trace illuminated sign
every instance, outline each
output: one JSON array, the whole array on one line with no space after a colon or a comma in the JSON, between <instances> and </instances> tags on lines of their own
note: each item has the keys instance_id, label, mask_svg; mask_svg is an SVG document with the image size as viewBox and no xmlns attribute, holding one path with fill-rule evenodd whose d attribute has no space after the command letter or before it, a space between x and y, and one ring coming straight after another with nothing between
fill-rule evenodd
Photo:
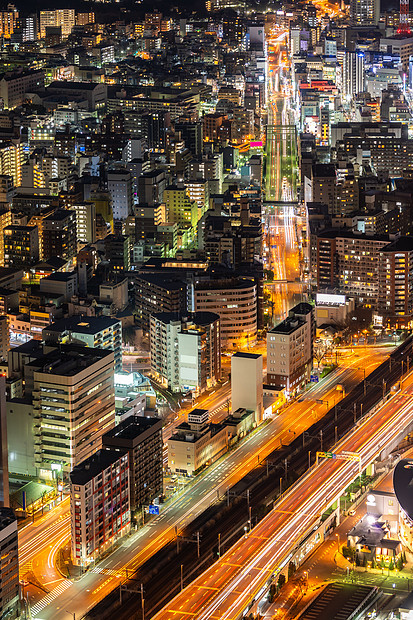
<instances>
[{"instance_id":1,"label":"illuminated sign","mask_svg":"<svg viewBox=\"0 0 413 620\"><path fill-rule=\"evenodd\" d=\"M346 299L345 295L316 293L316 304L329 304L342 305L346 303Z\"/></svg>"}]
</instances>

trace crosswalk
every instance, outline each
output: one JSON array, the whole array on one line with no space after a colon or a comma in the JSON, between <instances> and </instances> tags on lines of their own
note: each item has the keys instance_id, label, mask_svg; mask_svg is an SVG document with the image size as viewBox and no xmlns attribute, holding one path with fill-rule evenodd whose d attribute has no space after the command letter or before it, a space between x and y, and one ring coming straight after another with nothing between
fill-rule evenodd
<instances>
[{"instance_id":1,"label":"crosswalk","mask_svg":"<svg viewBox=\"0 0 413 620\"><path fill-rule=\"evenodd\" d=\"M34 562L31 561L27 562L23 565L19 567L19 573L21 577L23 577L27 574L32 571L33 567L33 563Z\"/></svg>"},{"instance_id":2,"label":"crosswalk","mask_svg":"<svg viewBox=\"0 0 413 620\"><path fill-rule=\"evenodd\" d=\"M115 570L117 569L111 569L105 568L95 567L88 571L93 573L100 574L101 574L113 576L119 576L123 571L123 569Z\"/></svg>"},{"instance_id":3,"label":"crosswalk","mask_svg":"<svg viewBox=\"0 0 413 620\"><path fill-rule=\"evenodd\" d=\"M55 587L52 591L39 601L31 607L31 617L35 620L37 615L68 588L72 585L72 582L68 580L64 580Z\"/></svg>"}]
</instances>

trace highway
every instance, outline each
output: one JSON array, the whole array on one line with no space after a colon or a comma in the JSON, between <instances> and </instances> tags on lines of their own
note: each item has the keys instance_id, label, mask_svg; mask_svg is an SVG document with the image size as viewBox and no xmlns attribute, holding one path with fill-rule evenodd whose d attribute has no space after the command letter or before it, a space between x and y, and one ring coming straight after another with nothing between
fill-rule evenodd
<instances>
[{"instance_id":1,"label":"highway","mask_svg":"<svg viewBox=\"0 0 413 620\"><path fill-rule=\"evenodd\" d=\"M287 445L300 433L322 417L328 408L334 405L342 397L335 388L337 383L343 383L348 390L361 380L364 374L361 368L365 367L367 373L375 368L390 351L387 347L360 348L358 353L343 355L343 365L319 384L315 384L310 390L271 421L264 425L237 448L214 464L186 488L184 492L162 508L162 515L128 538L111 555L85 574L79 581L60 580L54 587L49 573L43 573L43 568L54 563L49 554L53 549L57 552L56 542L69 536L68 504L66 502L66 521L61 521L60 527L50 530L47 536L25 549L25 565L29 566L30 561L39 568L35 578L40 582L45 574L50 592L46 597L38 588L28 587L32 608L32 618L64 620L67 616L66 610L81 616L118 585L125 578L127 571L134 570L163 547L175 537L175 526L180 531L206 509L217 497L217 492L222 495L257 465L258 457L262 460L282 444ZM218 390L209 402L213 402L213 397L221 398ZM24 535L30 539L30 529L26 529ZM225 411L221 409L217 414L224 417Z\"/></svg>"},{"instance_id":2,"label":"highway","mask_svg":"<svg viewBox=\"0 0 413 620\"><path fill-rule=\"evenodd\" d=\"M313 466L275 505L273 510L245 537L241 538L227 553L181 592L161 611L154 616L154 620L182 620L192 617L202 620L237 620L266 586L276 569L286 562L299 541L316 523L320 515L343 491L358 474L359 466L357 462L351 461L326 459L317 466ZM411 422L413 411L413 378L411 374L404 382L403 390L395 396L377 411L357 426L355 431L348 435L335 446L335 453L355 452L360 455L362 469L375 459L383 448Z\"/></svg>"}]
</instances>

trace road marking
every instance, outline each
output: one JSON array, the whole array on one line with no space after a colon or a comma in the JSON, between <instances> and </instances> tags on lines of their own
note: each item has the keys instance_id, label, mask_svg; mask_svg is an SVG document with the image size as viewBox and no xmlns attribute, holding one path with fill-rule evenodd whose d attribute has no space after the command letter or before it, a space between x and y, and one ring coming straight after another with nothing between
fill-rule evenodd
<instances>
[{"instance_id":1,"label":"road marking","mask_svg":"<svg viewBox=\"0 0 413 620\"><path fill-rule=\"evenodd\" d=\"M31 612L34 620L38 614L54 600L68 588L73 585L71 581L65 579L62 583L57 586L47 595L31 607Z\"/></svg>"}]
</instances>

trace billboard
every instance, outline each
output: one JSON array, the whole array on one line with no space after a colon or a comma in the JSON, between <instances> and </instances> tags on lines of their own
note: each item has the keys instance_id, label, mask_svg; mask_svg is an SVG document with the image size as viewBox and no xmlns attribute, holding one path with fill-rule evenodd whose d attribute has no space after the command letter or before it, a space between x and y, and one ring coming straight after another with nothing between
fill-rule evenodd
<instances>
[{"instance_id":1,"label":"billboard","mask_svg":"<svg viewBox=\"0 0 413 620\"><path fill-rule=\"evenodd\" d=\"M334 294L316 293L316 305L323 304L327 304L342 305L346 303L346 295Z\"/></svg>"}]
</instances>

